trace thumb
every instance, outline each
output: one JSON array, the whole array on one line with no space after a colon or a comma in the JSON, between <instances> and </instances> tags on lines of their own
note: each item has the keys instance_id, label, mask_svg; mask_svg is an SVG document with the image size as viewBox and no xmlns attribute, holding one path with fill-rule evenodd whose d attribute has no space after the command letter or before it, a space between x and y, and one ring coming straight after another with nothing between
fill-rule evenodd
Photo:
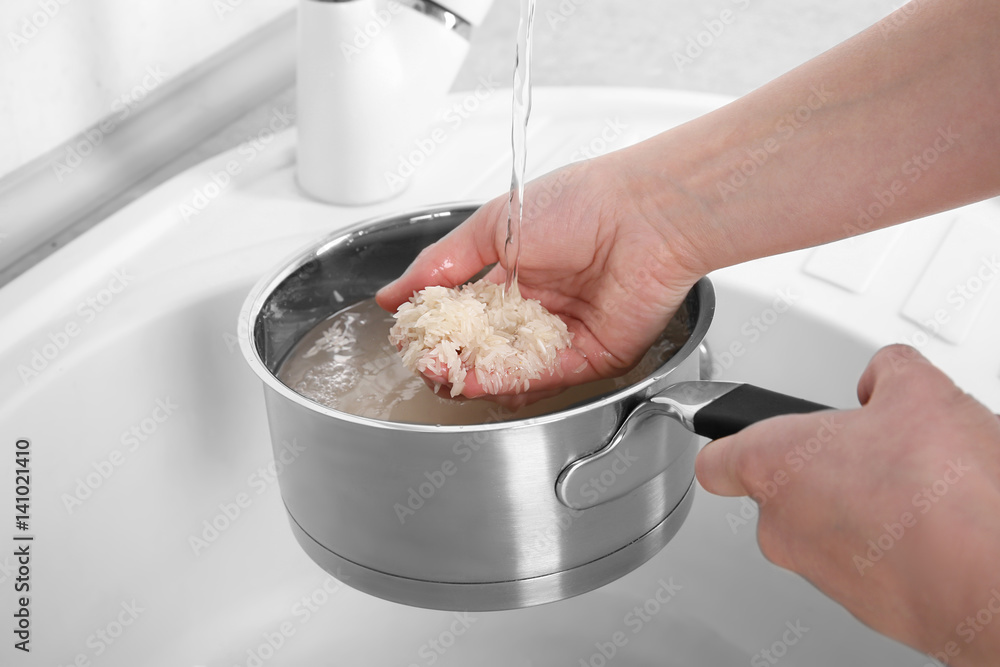
<instances>
[{"instance_id":1,"label":"thumb","mask_svg":"<svg viewBox=\"0 0 1000 667\"><path fill-rule=\"evenodd\" d=\"M722 496L744 496L749 494L742 477L742 450L746 449L747 439L741 439L738 434L709 442L698 454L695 463L695 473L699 482L708 492Z\"/></svg>"},{"instance_id":2,"label":"thumb","mask_svg":"<svg viewBox=\"0 0 1000 667\"><path fill-rule=\"evenodd\" d=\"M437 242L423 249L401 276L378 291L375 299L383 309L393 312L415 292L430 286L442 285L452 287L465 283L485 266L498 261L496 232L501 216L505 216L506 198L497 198L484 205L465 221Z\"/></svg>"},{"instance_id":3,"label":"thumb","mask_svg":"<svg viewBox=\"0 0 1000 667\"><path fill-rule=\"evenodd\" d=\"M696 459L695 472L700 483L709 492L717 495L728 496L754 495L769 481L773 481L779 471L785 471L786 460L797 444L805 443L819 434L828 432L831 424L838 430L843 426L837 421L846 417L844 411L822 411L803 414L791 414L769 418L751 425L736 434L711 442L704 447Z\"/></svg>"}]
</instances>

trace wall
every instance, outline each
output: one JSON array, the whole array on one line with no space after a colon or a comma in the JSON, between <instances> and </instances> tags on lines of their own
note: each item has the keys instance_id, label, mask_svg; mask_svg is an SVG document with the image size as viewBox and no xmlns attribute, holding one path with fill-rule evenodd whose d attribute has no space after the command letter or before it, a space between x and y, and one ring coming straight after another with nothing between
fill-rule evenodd
<instances>
[{"instance_id":1,"label":"wall","mask_svg":"<svg viewBox=\"0 0 1000 667\"><path fill-rule=\"evenodd\" d=\"M533 54L533 81L539 85L601 85L683 89L734 95L743 95L877 22L903 4L901 0L537 0ZM491 74L509 87L513 61L513 42L519 14L519 0L495 0L492 9L474 35L469 58L454 87L458 90L474 89L479 76Z\"/></svg>"},{"instance_id":2,"label":"wall","mask_svg":"<svg viewBox=\"0 0 1000 667\"><path fill-rule=\"evenodd\" d=\"M148 92L297 4L293 0L3 0L0 17L0 178L105 118L121 119L140 104ZM705 2L684 0L539 0L536 17L535 80L538 85L616 85L680 88L738 95L746 92L828 48L878 20L900 5L899 0L712 0ZM479 76L492 75L508 86L519 1L495 0L490 14L475 33L470 57L454 89L475 89ZM734 18L688 62L680 62L677 57L728 9Z\"/></svg>"},{"instance_id":3,"label":"wall","mask_svg":"<svg viewBox=\"0 0 1000 667\"><path fill-rule=\"evenodd\" d=\"M282 13L295 7L294 0L3 0L0 13L0 178L56 147L102 119L121 120L140 107L148 93Z\"/></svg>"}]
</instances>

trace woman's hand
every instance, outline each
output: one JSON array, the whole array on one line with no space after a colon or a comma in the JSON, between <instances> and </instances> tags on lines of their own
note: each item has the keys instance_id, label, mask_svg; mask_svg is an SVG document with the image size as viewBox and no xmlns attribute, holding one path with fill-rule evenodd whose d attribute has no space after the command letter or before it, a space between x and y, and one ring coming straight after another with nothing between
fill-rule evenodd
<instances>
[{"instance_id":1,"label":"woman's hand","mask_svg":"<svg viewBox=\"0 0 1000 667\"><path fill-rule=\"evenodd\" d=\"M683 235L659 213L643 209L644 198L635 192L637 179L631 178L620 154L611 155L565 167L527 184L518 276L521 295L538 300L549 310L563 319L574 336L572 347L560 354L559 370L531 383L530 395L518 397L520 403L549 394L557 388L621 374L635 364L656 339L701 274ZM507 227L507 195L491 200L445 238L424 250L400 278L381 290L376 297L383 308L393 311L416 291L431 285L459 286L488 265L499 262L487 278L498 283L505 280L504 249ZM485 392L470 373L463 393L468 397L482 396ZM691 209L679 196L673 214Z\"/></svg>"},{"instance_id":2,"label":"woman's hand","mask_svg":"<svg viewBox=\"0 0 1000 667\"><path fill-rule=\"evenodd\" d=\"M995 47L1000 18L1000 3L988 0L929 0L898 11L899 29L886 33L878 25L723 108L618 152L566 167L528 184L519 275L523 292L563 318L576 337L573 350L561 356L561 372L532 383L532 389L545 390L623 373L655 339L695 281L711 270L884 227L1000 193L1000 86L1000 51ZM401 278L378 294L379 303L390 311L426 285L459 285L490 263L502 260L507 218L507 195L492 200L452 234L423 253ZM933 150L933 167L914 170L915 160ZM481 395L481 387L470 381L465 395ZM503 280L503 265L490 278ZM883 193L896 193L884 207Z\"/></svg>"},{"instance_id":3,"label":"woman's hand","mask_svg":"<svg viewBox=\"0 0 1000 667\"><path fill-rule=\"evenodd\" d=\"M697 478L709 492L728 496L749 495L759 503L758 541L765 556L778 565L796 571L875 630L956 665L993 665L1000 652L1000 419L960 389L913 348L897 344L877 353L858 383L861 409L772 418L705 446L696 461Z\"/></svg>"}]
</instances>

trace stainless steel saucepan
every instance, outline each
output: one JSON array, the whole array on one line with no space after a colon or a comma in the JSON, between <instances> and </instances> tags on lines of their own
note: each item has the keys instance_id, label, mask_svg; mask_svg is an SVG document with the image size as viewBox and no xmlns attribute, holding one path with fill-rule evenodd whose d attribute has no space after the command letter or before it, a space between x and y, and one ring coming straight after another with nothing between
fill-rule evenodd
<instances>
[{"instance_id":1,"label":"stainless steel saucepan","mask_svg":"<svg viewBox=\"0 0 1000 667\"><path fill-rule=\"evenodd\" d=\"M773 415L821 410L826 407L747 385L699 381L699 349L711 322L716 302L710 280L702 278L686 297L691 337L667 363L635 384L557 412L522 420L464 426L439 426L381 421L355 416L319 405L285 386L275 375L297 340L335 311L372 296L380 287L397 277L422 249L466 219L477 206L451 205L366 222L313 243L260 282L249 295L240 316L241 347L248 363L264 383L265 402L276 462L294 442L298 456L280 466L279 484L295 538L316 563L350 585L386 599L422 607L459 610L492 610L525 607L581 594L615 580L655 555L676 533L691 507L698 434L716 438Z\"/></svg>"}]
</instances>

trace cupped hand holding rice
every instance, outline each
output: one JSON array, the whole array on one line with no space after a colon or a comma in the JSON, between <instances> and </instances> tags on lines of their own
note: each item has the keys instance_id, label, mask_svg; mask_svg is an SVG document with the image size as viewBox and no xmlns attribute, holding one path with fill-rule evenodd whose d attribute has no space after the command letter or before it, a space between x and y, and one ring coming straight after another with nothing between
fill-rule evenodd
<instances>
[{"instance_id":1,"label":"cupped hand holding rice","mask_svg":"<svg viewBox=\"0 0 1000 667\"><path fill-rule=\"evenodd\" d=\"M558 361L559 352L569 347L573 336L563 321L548 311L536 300L521 297L516 287L504 296L502 285L480 280L457 288L433 286L414 293L410 300L399 306L389 335L390 341L399 348L404 365L410 370L449 385L452 398L461 395L466 387L469 372L487 394L528 392L531 383L545 374L562 371Z\"/></svg>"}]
</instances>

